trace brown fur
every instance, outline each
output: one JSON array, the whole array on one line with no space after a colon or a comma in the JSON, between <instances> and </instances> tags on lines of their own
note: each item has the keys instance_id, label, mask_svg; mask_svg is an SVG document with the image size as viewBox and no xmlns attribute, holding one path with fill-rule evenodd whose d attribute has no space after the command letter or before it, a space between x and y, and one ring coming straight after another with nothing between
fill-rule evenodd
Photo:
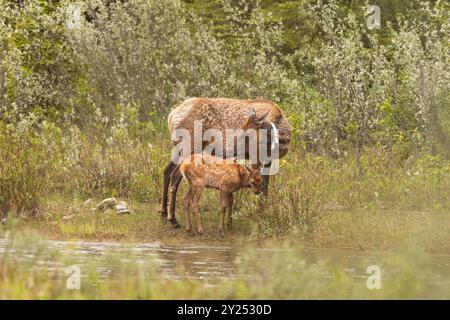
<instances>
[{"instance_id":1,"label":"brown fur","mask_svg":"<svg viewBox=\"0 0 450 320\"><path fill-rule=\"evenodd\" d=\"M260 191L262 180L259 170L246 167L235 162L231 163L227 163L221 158L204 154L196 154L184 159L177 167L175 171L182 175L189 185L189 189L184 198L183 202L186 230L191 231L191 226L189 212L189 208L193 209L196 221L197 231L200 235L204 232L199 209L199 203L202 192L204 188L213 188L220 191L220 219L219 230L221 235L224 236L224 228L225 212L227 209L228 215L228 224L231 228L231 220L233 200L233 192L243 188L247 188L251 187L255 191ZM169 220L173 220L172 214L172 207L169 210ZM170 198L175 195L171 192Z\"/></svg>"},{"instance_id":2,"label":"brown fur","mask_svg":"<svg viewBox=\"0 0 450 320\"><path fill-rule=\"evenodd\" d=\"M207 130L212 128L220 130L225 138L225 129L237 129L241 128L244 122L249 116L250 110L255 109L257 118L268 112L266 121L275 123L279 131L280 137L280 150L279 152L280 158L286 155L290 147L291 130L287 121L279 107L274 103L268 100L259 99L255 100L247 100L224 98L189 98L171 112L168 118L168 126L171 133L178 128L183 128L188 130L193 138L194 134L194 121L202 121L202 133Z\"/></svg>"},{"instance_id":3,"label":"brown fur","mask_svg":"<svg viewBox=\"0 0 450 320\"><path fill-rule=\"evenodd\" d=\"M217 129L221 131L223 137L226 138L226 129L236 129L250 127L249 118L250 110L255 109L257 119L267 113L267 116L262 127L260 128L271 129L269 122L274 123L278 130L279 134L279 158L285 156L288 152L290 147L291 133L290 127L283 113L277 105L271 101L262 99L250 100L245 100L225 98L209 98L197 97L187 99L177 107L171 111L168 117L168 126L171 133L180 128L187 129L193 138L194 134L194 121L202 121L202 134L209 129ZM170 182L170 176L176 165L170 162L164 170L163 194L161 201L161 212L164 219L167 217L167 205L169 184L173 185L170 191L176 193L179 182L174 184ZM263 193L267 194L269 176L263 176ZM223 150L223 155L230 155L229 150ZM203 146L204 149L209 142L205 142ZM253 166L262 165L259 162ZM193 145L191 146L192 153L194 151ZM174 141L175 145L179 141ZM173 223L177 224L175 219Z\"/></svg>"}]
</instances>

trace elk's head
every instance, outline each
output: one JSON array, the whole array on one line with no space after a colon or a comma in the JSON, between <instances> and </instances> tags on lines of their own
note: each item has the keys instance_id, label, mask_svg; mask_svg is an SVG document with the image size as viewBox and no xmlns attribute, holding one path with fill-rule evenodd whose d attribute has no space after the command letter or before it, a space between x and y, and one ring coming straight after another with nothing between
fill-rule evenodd
<instances>
[{"instance_id":1,"label":"elk's head","mask_svg":"<svg viewBox=\"0 0 450 320\"><path fill-rule=\"evenodd\" d=\"M244 157L252 160L252 162L261 165L262 161L260 157L262 153L259 150L260 146L264 145L268 146L265 149L270 151L271 135L272 126L270 122L266 120L270 110L257 117L254 107L245 119L241 125L236 144L237 148L235 154L238 154L240 158Z\"/></svg>"}]
</instances>

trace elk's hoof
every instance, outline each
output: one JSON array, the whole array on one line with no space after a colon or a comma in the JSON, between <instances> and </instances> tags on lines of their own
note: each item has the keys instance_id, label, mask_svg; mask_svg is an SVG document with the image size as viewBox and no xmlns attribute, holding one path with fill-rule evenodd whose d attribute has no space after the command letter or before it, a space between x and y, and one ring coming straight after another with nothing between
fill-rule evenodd
<instances>
[{"instance_id":1,"label":"elk's hoof","mask_svg":"<svg viewBox=\"0 0 450 320\"><path fill-rule=\"evenodd\" d=\"M222 238L226 237L225 236L225 234L223 230L220 230L219 232L219 236Z\"/></svg>"},{"instance_id":2,"label":"elk's hoof","mask_svg":"<svg viewBox=\"0 0 450 320\"><path fill-rule=\"evenodd\" d=\"M158 211L161 215L161 220L164 222L168 221L167 220L167 212L161 211L163 210L158 210Z\"/></svg>"},{"instance_id":3,"label":"elk's hoof","mask_svg":"<svg viewBox=\"0 0 450 320\"><path fill-rule=\"evenodd\" d=\"M170 221L172 225L175 229L179 229L181 226L177 221Z\"/></svg>"},{"instance_id":4,"label":"elk's hoof","mask_svg":"<svg viewBox=\"0 0 450 320\"><path fill-rule=\"evenodd\" d=\"M203 228L199 228L198 227L197 232L199 235L203 235L204 233L204 232Z\"/></svg>"}]
</instances>

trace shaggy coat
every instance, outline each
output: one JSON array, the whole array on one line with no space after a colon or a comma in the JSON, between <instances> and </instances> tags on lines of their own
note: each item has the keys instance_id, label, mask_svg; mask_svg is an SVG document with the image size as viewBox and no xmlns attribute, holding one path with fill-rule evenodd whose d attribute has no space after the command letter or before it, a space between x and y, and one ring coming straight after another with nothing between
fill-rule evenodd
<instances>
[{"instance_id":1,"label":"shaggy coat","mask_svg":"<svg viewBox=\"0 0 450 320\"><path fill-rule=\"evenodd\" d=\"M267 113L264 121L274 123L279 132L279 154L280 158L286 155L289 150L291 137L291 129L285 117L279 107L274 103L268 100L245 100L225 98L188 98L180 105L170 112L168 119L168 126L170 133L179 128L183 128L189 131L192 138L194 135L194 121L202 121L202 134L209 129L219 129L225 138L226 129L240 129L253 108L256 112L257 118ZM267 125L267 129L272 128ZM178 143L175 140L174 144Z\"/></svg>"}]
</instances>

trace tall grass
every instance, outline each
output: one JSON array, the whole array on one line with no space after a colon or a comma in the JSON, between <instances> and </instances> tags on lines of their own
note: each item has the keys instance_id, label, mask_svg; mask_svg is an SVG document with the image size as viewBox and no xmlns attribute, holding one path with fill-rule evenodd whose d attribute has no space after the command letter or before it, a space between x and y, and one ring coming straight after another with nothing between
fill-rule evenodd
<instances>
[{"instance_id":1,"label":"tall grass","mask_svg":"<svg viewBox=\"0 0 450 320\"><path fill-rule=\"evenodd\" d=\"M292 235L313 239L321 229L324 222L329 216L344 211L379 210L399 210L420 211L441 210L449 213L450 203L448 196L450 192L450 163L441 156L432 156L426 153L418 154L405 161L399 159L396 153L377 148L370 148L358 155L349 155L340 159L336 159L308 154L304 156L294 151L283 160L279 174L272 177L268 199L255 199L241 204L238 215L250 219L255 236L266 238Z\"/></svg>"},{"instance_id":2,"label":"tall grass","mask_svg":"<svg viewBox=\"0 0 450 320\"><path fill-rule=\"evenodd\" d=\"M280 238L291 235L310 238L319 231L325 218L337 210L380 209L415 210L439 210L448 211L450 205L448 195L450 191L450 163L442 156L418 152L405 160L396 152L379 147L370 147L357 154L350 153L342 158L330 158L302 152L294 147L281 162L280 172L271 178L269 197L264 199L246 192L236 197L236 218L248 221L253 234L258 238ZM149 131L145 134L133 135L125 131L119 135L116 128L110 133L112 138L103 139L71 129L63 130L53 126L22 123L23 127L19 133L6 126L0 127L0 137L3 147L0 151L3 160L0 164L1 194L0 202L4 216L8 212L35 215L42 211L45 200L56 196L71 199L99 199L113 196L156 205L159 201L162 179L162 171L170 156L170 143L167 139ZM217 212L217 193L207 191L203 207L205 211ZM183 187L178 198L182 199Z\"/></svg>"}]
</instances>

